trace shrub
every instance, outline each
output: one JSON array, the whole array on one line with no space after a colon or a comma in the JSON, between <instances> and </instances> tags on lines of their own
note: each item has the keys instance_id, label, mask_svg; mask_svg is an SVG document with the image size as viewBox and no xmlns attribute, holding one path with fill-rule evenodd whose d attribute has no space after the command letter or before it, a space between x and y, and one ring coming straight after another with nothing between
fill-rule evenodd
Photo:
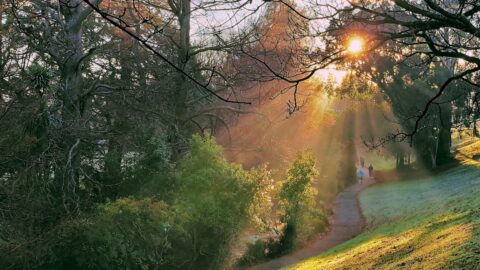
<instances>
[{"instance_id":1,"label":"shrub","mask_svg":"<svg viewBox=\"0 0 480 270\"><path fill-rule=\"evenodd\" d=\"M166 204L148 199L137 200L129 198L123 198L111 203L107 203L99 206L97 213L78 240L79 249L73 251L74 264L69 268L88 269L152 269L158 267L168 269L177 263L182 254L177 254L182 251L177 246L186 239L185 234L172 212Z\"/></svg>"},{"instance_id":2,"label":"shrub","mask_svg":"<svg viewBox=\"0 0 480 270\"><path fill-rule=\"evenodd\" d=\"M222 155L222 148L210 137L194 136L191 141L191 153L181 163L174 176L175 190L170 204L147 197L143 199L123 198L99 206L95 214L88 219L88 224L71 245L69 255L64 257L62 266L56 268L74 269L221 269L228 255L232 241L236 239L238 232L246 225L250 223L251 216L260 214L252 204L266 202L262 190L270 184L268 171L259 169L251 172L244 170L238 165L227 162Z\"/></svg>"},{"instance_id":3,"label":"shrub","mask_svg":"<svg viewBox=\"0 0 480 270\"><path fill-rule=\"evenodd\" d=\"M228 255L229 246L243 226L247 224L248 211L255 191L255 183L248 177L248 173L238 165L229 163L222 157L222 148L216 144L213 138L209 136L204 137L194 136L191 141L191 154L182 164L177 176L177 182L180 187L177 197L175 208L178 214L183 216L185 220L185 229L189 231L192 240L191 253L191 260L184 269L218 269Z\"/></svg>"},{"instance_id":4,"label":"shrub","mask_svg":"<svg viewBox=\"0 0 480 270\"><path fill-rule=\"evenodd\" d=\"M279 238L268 238L266 239L258 239L254 242L248 244L246 252L242 256L237 263L240 266L246 266L255 264L270 259L279 257L285 254L285 250L281 242L282 238L278 239Z\"/></svg>"},{"instance_id":5,"label":"shrub","mask_svg":"<svg viewBox=\"0 0 480 270\"><path fill-rule=\"evenodd\" d=\"M258 239L253 243L249 244L245 253L238 261L238 265L250 265L254 263L281 256L294 248L297 244L307 240L319 232L325 230L328 221L323 211L323 205L319 200L317 194L317 190L312 186L318 174L315 168L315 159L312 153L308 151L297 154L297 157L290 168L287 172L287 179L280 188L278 196L280 209L280 219L285 225L281 233L279 238ZM257 179L264 179L263 183L271 183L267 180L269 175L261 171L266 169L259 168L254 174ZM263 192L257 193L256 196L261 196L257 200L261 201L262 194L266 194L266 188L263 188ZM271 212L270 204L262 210ZM269 184L263 184L263 186L269 186Z\"/></svg>"},{"instance_id":6,"label":"shrub","mask_svg":"<svg viewBox=\"0 0 480 270\"><path fill-rule=\"evenodd\" d=\"M299 154L288 171L287 174L287 179L283 184L279 193L280 205L283 212L280 220L286 224L285 229L280 243L281 247L286 251L294 247L295 245L308 239L321 230L325 228L327 220L323 212L321 205L319 205L317 195L318 192L312 185L318 173L315 167L315 159L312 153L308 151Z\"/></svg>"},{"instance_id":7,"label":"shrub","mask_svg":"<svg viewBox=\"0 0 480 270\"><path fill-rule=\"evenodd\" d=\"M251 243L248 244L246 252L243 255L238 261L237 263L240 267L241 266L251 265L260 261L264 261L268 257L267 244L265 240L261 239L257 239L255 242Z\"/></svg>"},{"instance_id":8,"label":"shrub","mask_svg":"<svg viewBox=\"0 0 480 270\"><path fill-rule=\"evenodd\" d=\"M272 230L275 222L275 218L272 211L274 205L273 200L273 194L275 191L274 181L270 172L265 165L264 166L256 167L248 171L249 180L253 185L254 190L251 204L249 210L249 215L254 226L263 232Z\"/></svg>"}]
</instances>

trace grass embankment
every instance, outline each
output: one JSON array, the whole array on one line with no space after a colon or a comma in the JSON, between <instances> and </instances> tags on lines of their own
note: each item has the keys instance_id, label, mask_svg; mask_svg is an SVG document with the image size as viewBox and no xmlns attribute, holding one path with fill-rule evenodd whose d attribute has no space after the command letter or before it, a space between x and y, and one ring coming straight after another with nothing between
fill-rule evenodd
<instances>
[{"instance_id":1,"label":"grass embankment","mask_svg":"<svg viewBox=\"0 0 480 270\"><path fill-rule=\"evenodd\" d=\"M406 181L377 185L366 190L360 195L360 201L368 226L366 231L357 237L324 253L289 268L292 269L452 269L480 269L480 169L477 162L467 158L480 151L480 141L472 141L459 146L457 156L464 160L462 165L437 176L421 180Z\"/></svg>"}]
</instances>

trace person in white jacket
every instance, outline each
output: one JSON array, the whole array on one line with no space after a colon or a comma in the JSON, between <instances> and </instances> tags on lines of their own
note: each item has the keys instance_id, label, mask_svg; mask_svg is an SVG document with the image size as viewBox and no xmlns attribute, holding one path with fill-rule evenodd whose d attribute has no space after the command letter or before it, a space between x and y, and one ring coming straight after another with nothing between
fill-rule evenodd
<instances>
[{"instance_id":1,"label":"person in white jacket","mask_svg":"<svg viewBox=\"0 0 480 270\"><path fill-rule=\"evenodd\" d=\"M363 182L363 177L365 176L363 171L360 167L360 169L358 169L357 174L358 180L359 178L359 183L362 184Z\"/></svg>"}]
</instances>

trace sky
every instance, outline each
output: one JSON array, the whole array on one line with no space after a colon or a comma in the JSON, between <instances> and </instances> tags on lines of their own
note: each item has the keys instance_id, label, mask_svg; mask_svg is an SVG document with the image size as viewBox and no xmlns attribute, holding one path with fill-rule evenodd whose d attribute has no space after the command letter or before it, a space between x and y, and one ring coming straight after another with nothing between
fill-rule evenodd
<instances>
[{"instance_id":1,"label":"sky","mask_svg":"<svg viewBox=\"0 0 480 270\"><path fill-rule=\"evenodd\" d=\"M200 46L200 41L205 46L205 40L211 40L208 42L214 42L212 32L217 31L223 33L222 38L226 39L231 33L243 33L253 23L257 23L265 13L268 3L262 0L252 0L230 1L231 4L219 5L208 9L200 8L208 1L200 0L194 0L191 7L196 10L192 18L191 32L192 34L192 41ZM299 11L305 12L308 16L318 18L332 11L326 5L338 7L343 6L347 3L345 0L302 0L298 1L294 1ZM321 70L315 74L316 78L323 80L332 77L339 83L345 75L346 71L337 70L334 65L326 69ZM328 20L322 19L315 19L310 22L311 31L322 31L328 24ZM317 40L311 39L308 41L315 45ZM322 46L320 43L316 45Z\"/></svg>"}]
</instances>

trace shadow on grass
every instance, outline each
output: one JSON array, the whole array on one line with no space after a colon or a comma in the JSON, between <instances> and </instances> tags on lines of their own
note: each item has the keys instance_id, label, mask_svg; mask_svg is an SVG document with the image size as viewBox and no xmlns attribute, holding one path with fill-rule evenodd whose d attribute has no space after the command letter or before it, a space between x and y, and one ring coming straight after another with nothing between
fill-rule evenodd
<instances>
[{"instance_id":1,"label":"shadow on grass","mask_svg":"<svg viewBox=\"0 0 480 270\"><path fill-rule=\"evenodd\" d=\"M426 220L412 220L412 224L407 221L401 226L397 227L389 225L382 226L379 230L372 231L343 244L320 256L311 259L300 264L293 269L397 269L410 269L415 268L438 269L453 264L450 258L461 253L461 249L470 243L472 239L472 224L467 212L458 214L441 216L432 222ZM416 227L418 223L427 225ZM467 265L472 260L467 260ZM480 236L476 231L476 237Z\"/></svg>"},{"instance_id":2,"label":"shadow on grass","mask_svg":"<svg viewBox=\"0 0 480 270\"><path fill-rule=\"evenodd\" d=\"M477 195L479 167L464 165L459 168L445 174L440 178L436 178L413 190L418 198L398 201L406 204L400 213L402 216L381 224L351 240L332 249L327 252L296 265L291 269L460 269L480 269L480 199ZM375 190L377 194L386 191L383 189ZM408 210L413 204L416 204L409 214ZM398 192L395 188L389 192ZM376 211L384 211L380 207ZM382 198L374 196L375 200ZM437 199L431 201L432 196ZM411 184L406 183L401 186Z\"/></svg>"},{"instance_id":3,"label":"shadow on grass","mask_svg":"<svg viewBox=\"0 0 480 270\"><path fill-rule=\"evenodd\" d=\"M480 269L480 209L476 209L471 212L469 217L473 220L473 226L472 235L471 239L456 252L452 254L451 258L449 260L446 265L448 269Z\"/></svg>"},{"instance_id":4,"label":"shadow on grass","mask_svg":"<svg viewBox=\"0 0 480 270\"><path fill-rule=\"evenodd\" d=\"M398 246L394 244L387 248L388 252L376 260L373 266L376 267L386 265L393 267L401 267L409 269L417 264L427 264L430 268L434 265L440 267L453 252L457 250L469 240L471 233L471 225L468 217L466 217L466 213L443 216L433 222L419 229L419 233L415 237Z\"/></svg>"}]
</instances>

